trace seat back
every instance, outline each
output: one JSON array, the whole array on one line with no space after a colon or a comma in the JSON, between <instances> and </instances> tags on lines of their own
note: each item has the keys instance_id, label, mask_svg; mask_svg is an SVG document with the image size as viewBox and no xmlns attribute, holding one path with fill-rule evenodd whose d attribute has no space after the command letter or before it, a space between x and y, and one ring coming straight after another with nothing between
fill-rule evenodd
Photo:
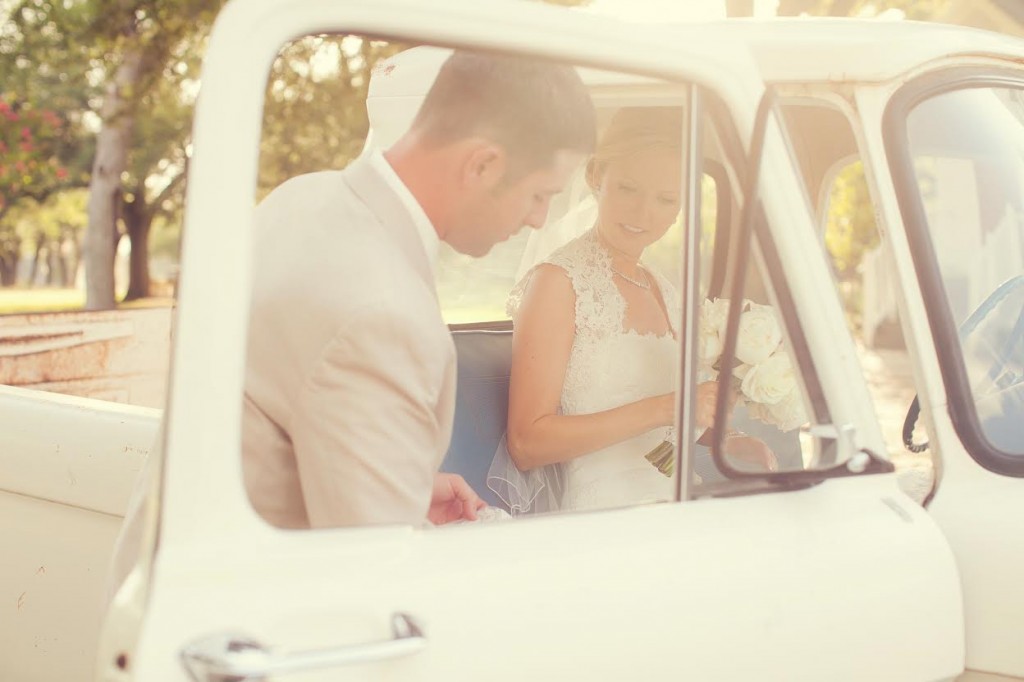
<instances>
[{"instance_id":1,"label":"seat back","mask_svg":"<svg viewBox=\"0 0 1024 682\"><path fill-rule=\"evenodd\" d=\"M441 471L460 474L489 505L503 507L499 499L486 485L487 474L495 451L506 429L512 344L512 330L458 330L452 330L458 361L458 378L454 424L450 446L441 467Z\"/></svg>"}]
</instances>

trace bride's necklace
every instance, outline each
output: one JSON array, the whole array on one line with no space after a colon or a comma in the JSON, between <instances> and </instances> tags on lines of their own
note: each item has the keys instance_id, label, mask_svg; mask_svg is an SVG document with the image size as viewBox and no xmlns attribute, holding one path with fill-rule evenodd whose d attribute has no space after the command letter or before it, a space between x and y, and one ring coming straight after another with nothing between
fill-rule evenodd
<instances>
[{"instance_id":1,"label":"bride's necklace","mask_svg":"<svg viewBox=\"0 0 1024 682\"><path fill-rule=\"evenodd\" d=\"M649 290L651 285L648 277L642 268L638 268L638 272L644 273L644 278L642 281L634 278L624 273L612 266L611 265L612 272L619 276L626 281L644 290Z\"/></svg>"},{"instance_id":2,"label":"bride's necklace","mask_svg":"<svg viewBox=\"0 0 1024 682\"><path fill-rule=\"evenodd\" d=\"M612 272L631 284L643 290L649 290L651 286L649 277L642 267L637 262L637 271L643 274L643 280L639 280L626 274L619 270L614 265L614 261L611 261L610 265ZM596 231L599 243L608 249L624 257L628 257L626 253L610 244Z\"/></svg>"}]
</instances>

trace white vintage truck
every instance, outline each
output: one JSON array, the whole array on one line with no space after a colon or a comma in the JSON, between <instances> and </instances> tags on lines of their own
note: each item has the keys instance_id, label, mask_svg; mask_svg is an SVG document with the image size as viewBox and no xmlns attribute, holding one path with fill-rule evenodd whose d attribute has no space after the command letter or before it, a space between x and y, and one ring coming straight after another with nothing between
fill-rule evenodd
<instances>
[{"instance_id":1,"label":"white vintage truck","mask_svg":"<svg viewBox=\"0 0 1024 682\"><path fill-rule=\"evenodd\" d=\"M1024 285L1024 42L980 31L900 22L794 20L661 26L630 25L538 3L393 0L249 0L230 2L216 23L205 62L189 182L183 264L166 410L141 408L14 388L0 388L0 680L539 679L1004 680L1024 677ZM242 485L239 450L247 303L255 273L248 256L267 70L283 46L308 34L324 34L535 55L580 65L602 122L619 106L681 106L685 112L683 217L667 251L684 292L680 341L680 433L692 433L700 296L760 300L778 311L807 423L784 435L752 422L781 461L778 472L744 472L689 438L679 439L676 501L628 508L429 528L390 526L302 532L271 528L253 512ZM912 366L922 422L907 441L927 438L937 477L922 506L900 491L821 240L836 177L852 164L862 164ZM456 429L445 468L461 473L495 505L484 477L505 417L510 322L497 319L500 302L477 300L486 288L466 274L476 265L448 256L439 287L460 356ZM371 145L382 145L408 122L443 51L419 48L384 65L370 88ZM107 606L104 585L114 539L144 461L143 538L134 569ZM541 237L516 239L494 253L502 296ZM586 206L577 182L557 202L541 235L556 234ZM723 353L734 353L738 307L727 328Z\"/></svg>"}]
</instances>

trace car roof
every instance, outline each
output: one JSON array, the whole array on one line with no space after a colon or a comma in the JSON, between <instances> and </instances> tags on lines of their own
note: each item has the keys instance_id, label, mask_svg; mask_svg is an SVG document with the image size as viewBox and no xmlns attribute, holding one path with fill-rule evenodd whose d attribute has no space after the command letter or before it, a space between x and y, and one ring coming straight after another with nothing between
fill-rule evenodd
<instances>
[{"instance_id":1,"label":"car roof","mask_svg":"<svg viewBox=\"0 0 1024 682\"><path fill-rule=\"evenodd\" d=\"M920 21L830 17L824 18L729 19L699 24L674 24L670 29L681 39L698 34L703 38L719 34L724 45L728 41L748 45L765 80L772 82L799 81L805 82L834 81L859 82L888 80L926 63L951 56L993 57L1024 61L1024 39L975 28Z\"/></svg>"},{"instance_id":2,"label":"car roof","mask_svg":"<svg viewBox=\"0 0 1024 682\"><path fill-rule=\"evenodd\" d=\"M872 82L892 79L922 64L952 56L992 57L1024 61L1024 39L974 28L916 21L831 17L813 18L733 19L652 26L641 23L622 23L626 31L643 31L645 26L681 41L699 37L696 43L736 50L749 49L766 81L773 82ZM421 46L396 55L377 65L370 87L370 98L423 96L450 50ZM648 80L641 77L583 68L580 75L591 86L611 85Z\"/></svg>"}]
</instances>

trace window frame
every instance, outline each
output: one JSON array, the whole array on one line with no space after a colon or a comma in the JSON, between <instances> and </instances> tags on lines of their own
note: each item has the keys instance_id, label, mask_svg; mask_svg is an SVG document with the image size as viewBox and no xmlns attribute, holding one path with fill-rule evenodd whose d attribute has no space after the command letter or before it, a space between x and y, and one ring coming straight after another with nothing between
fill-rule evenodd
<instances>
[{"instance_id":1,"label":"window frame","mask_svg":"<svg viewBox=\"0 0 1024 682\"><path fill-rule=\"evenodd\" d=\"M751 255L761 260L761 274L767 291L774 296L785 334L810 410L808 417L812 424L829 424L833 418L806 336L797 316L790 286L782 261L775 247L761 195L760 171L764 160L763 149L770 125L774 123L785 144L794 172L799 169L780 104L782 99L769 84L759 105L749 153L733 140L726 153L743 173L740 179L744 203L739 207L740 221L730 239L736 248L729 250L728 298L734 299L745 290ZM725 420L717 420L712 430L711 453L715 465L729 481L709 486L700 493L711 497L802 488L815 485L828 479L893 472L894 466L866 448L858 450L869 457L863 468L850 469L845 461L828 467L775 472L759 472L741 471L729 465L722 451L726 429ZM740 313L738 307L731 305L722 357L734 359ZM716 414L727 412L727 391L719 390ZM800 184L809 215L813 215L805 184L801 178ZM759 488L757 481L770 484L769 488ZM833 452L837 445L833 442L825 446ZM745 254L739 246L747 241ZM816 438L817 448L824 441Z\"/></svg>"},{"instance_id":2,"label":"window frame","mask_svg":"<svg viewBox=\"0 0 1024 682\"><path fill-rule=\"evenodd\" d=\"M926 74L908 82L893 95L884 111L882 125L883 143L897 201L929 326L947 400L947 411L955 432L968 453L983 468L1000 475L1019 478L1024 477L1024 453L1007 453L989 441L980 422L962 353L958 327L953 316L914 170L906 126L910 113L922 102L947 93L970 89L989 88L1010 88L1024 91L1024 77L1019 71L998 68L960 67Z\"/></svg>"}]
</instances>

